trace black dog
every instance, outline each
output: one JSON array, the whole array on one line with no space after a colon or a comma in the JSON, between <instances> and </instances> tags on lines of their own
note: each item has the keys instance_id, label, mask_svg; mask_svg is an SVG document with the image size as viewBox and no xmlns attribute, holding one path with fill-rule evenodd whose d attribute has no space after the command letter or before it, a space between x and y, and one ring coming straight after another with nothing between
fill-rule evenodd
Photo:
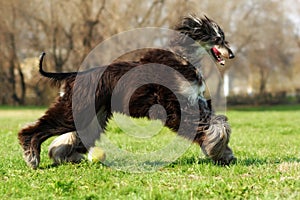
<instances>
[{"instance_id":1,"label":"black dog","mask_svg":"<svg viewBox=\"0 0 300 200\"><path fill-rule=\"evenodd\" d=\"M231 131L226 116L216 115L212 112L210 101L204 98L205 84L200 70L188 58L194 58L197 51L201 48L206 50L218 64L225 65L223 58L232 59L234 55L229 47L222 30L215 22L206 17L200 19L194 16L189 16L182 19L175 29L180 34L171 41L173 47L170 51L159 49L152 49L147 51L138 62L114 62L104 68L100 67L82 72L60 73L51 73L43 71L42 64L45 53L40 57L40 73L45 77L50 78L53 83L64 84L64 95L60 96L57 100L35 124L22 129L18 135L19 141L24 151L24 159L31 168L37 168L40 162L40 152L41 144L50 137L60 135L50 146L49 155L56 163L65 162L77 162L81 160L82 156L93 144L84 145L76 131L73 112L77 112L77 116L83 116L81 120L83 130L94 117L85 114L91 112L96 112L99 123L104 129L107 121L115 111L124 113L134 117L142 117L146 116L152 118L163 119L166 126L177 132L178 134L199 144L204 153L214 161L221 164L229 164L234 158L232 151L228 146L229 139ZM127 78L126 87L116 89L118 82L129 70L136 70ZM136 88L130 88L137 82L147 83L148 75L153 75L160 84L152 83L145 84ZM161 113L158 109L149 116L152 106L157 104L164 106L166 113L166 120ZM117 96L118 101L112 106L112 95ZM164 71L164 65L172 69ZM157 65L162 66L157 73ZM165 87L169 84L172 88ZM76 99L80 99L75 103Z\"/></svg>"}]
</instances>

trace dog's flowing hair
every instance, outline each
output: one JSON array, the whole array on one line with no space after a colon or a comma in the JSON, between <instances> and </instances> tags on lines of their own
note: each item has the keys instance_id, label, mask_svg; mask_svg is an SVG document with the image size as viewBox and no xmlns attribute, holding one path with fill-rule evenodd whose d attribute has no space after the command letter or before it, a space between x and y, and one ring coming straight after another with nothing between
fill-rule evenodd
<instances>
[{"instance_id":1,"label":"dog's flowing hair","mask_svg":"<svg viewBox=\"0 0 300 200\"><path fill-rule=\"evenodd\" d=\"M159 104L165 108L167 116L165 120L165 125L175 131L180 135L198 144L201 148L204 154L217 163L226 165L235 159L231 150L228 146L231 131L226 116L214 114L210 101L204 98L205 85L204 80L198 66L194 66L187 57L195 57L195 53L200 48L205 49L211 56L215 62L221 65L226 64L223 58L230 59L234 57L222 30L215 22L206 17L201 18L192 15L183 18L175 28L179 35L171 40L172 46L171 50L154 49L148 50L138 62L114 62L106 67L104 72L102 67L95 68L84 72L52 73L44 71L42 67L44 52L40 59L40 74L50 79L52 83L64 85L64 95L58 97L56 101L36 123L20 130L18 138L24 152L24 159L30 167L36 169L40 162L40 155L41 145L44 141L53 136L59 136L51 144L49 148L49 155L55 163L70 162L79 162L91 146L84 145L77 133L73 116L72 109L76 109L79 113L89 108L89 100L72 105L74 96L88 96L91 92L90 86L96 87L94 103L91 109L95 109L100 125L105 129L106 124L113 112L120 112L128 114L133 117L149 117L149 111L153 105ZM151 65L153 63L167 66L173 69L174 73L164 74L162 81L174 86L173 90L158 84L145 84L131 93L127 91L113 91L116 85L122 76L134 68L138 70L129 79L134 80L157 73ZM120 96L120 105L115 108L110 107L113 92ZM87 80L90 82L74 90L75 79L79 84ZM148 65L146 72L137 69L140 65ZM125 102L129 103L129 113L124 112L124 106ZM189 83L188 85L177 76L179 72ZM159 110L154 118L162 119ZM185 107L180 106L179 101L187 102ZM180 128L180 121L185 121L184 127ZM86 118L87 123L92 120L92 116ZM126 84L130 87L130 81Z\"/></svg>"}]
</instances>

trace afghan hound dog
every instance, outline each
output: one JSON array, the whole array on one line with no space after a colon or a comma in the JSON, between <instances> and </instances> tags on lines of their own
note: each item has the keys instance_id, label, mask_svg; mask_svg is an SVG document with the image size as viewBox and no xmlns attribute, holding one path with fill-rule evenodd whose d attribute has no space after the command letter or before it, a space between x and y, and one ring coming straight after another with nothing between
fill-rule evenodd
<instances>
[{"instance_id":1,"label":"afghan hound dog","mask_svg":"<svg viewBox=\"0 0 300 200\"><path fill-rule=\"evenodd\" d=\"M135 118L144 117L162 119L165 126L174 131L179 135L199 145L204 154L216 163L223 165L229 165L235 158L232 151L228 146L231 130L226 116L215 114L212 108L211 100L205 97L205 84L202 72L193 60L199 51L205 50L218 65L225 65L225 59L233 59L234 55L227 42L224 33L217 23L205 16L201 18L191 15L182 18L175 28L178 35L170 39L170 50L156 48L148 49L143 54L138 61L115 61L105 67L101 66L84 71L79 72L53 73L44 71L42 66L45 53L41 54L39 66L40 74L49 79L51 83L63 85L64 94L58 97L54 103L37 122L22 129L18 134L19 142L23 149L25 162L34 170L39 166L41 145L44 141L53 136L59 136L50 144L49 155L55 163L70 162L79 162L92 146L93 142L86 144L79 133L79 129L83 129L92 121L94 116L89 116L89 113L96 113L96 117L104 132L108 120L112 117L113 112L120 112ZM123 86L116 88L119 81L133 69ZM166 115L164 120L159 108L153 111L154 104L163 107ZM148 76L158 77L154 83L147 82ZM148 84L140 85L134 89L130 87L138 81ZM164 71L164 66L173 69ZM161 71L157 72L157 66L161 66ZM76 121L80 121L80 127L76 126ZM112 103L114 95L117 103ZM77 120L74 119L74 112L76 112Z\"/></svg>"}]
</instances>

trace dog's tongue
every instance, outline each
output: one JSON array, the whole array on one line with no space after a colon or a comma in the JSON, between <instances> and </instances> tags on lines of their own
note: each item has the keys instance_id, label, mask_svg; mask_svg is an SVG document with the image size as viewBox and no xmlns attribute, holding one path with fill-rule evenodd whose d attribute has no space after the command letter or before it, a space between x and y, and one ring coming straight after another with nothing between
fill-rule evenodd
<instances>
[{"instance_id":1,"label":"dog's tongue","mask_svg":"<svg viewBox=\"0 0 300 200\"><path fill-rule=\"evenodd\" d=\"M212 49L215 55L219 56L220 54L220 53L214 46Z\"/></svg>"},{"instance_id":2,"label":"dog's tongue","mask_svg":"<svg viewBox=\"0 0 300 200\"><path fill-rule=\"evenodd\" d=\"M216 58L219 64L221 65L225 65L225 60L224 60L220 57L221 53L214 47L212 49L214 54L216 55Z\"/></svg>"}]
</instances>

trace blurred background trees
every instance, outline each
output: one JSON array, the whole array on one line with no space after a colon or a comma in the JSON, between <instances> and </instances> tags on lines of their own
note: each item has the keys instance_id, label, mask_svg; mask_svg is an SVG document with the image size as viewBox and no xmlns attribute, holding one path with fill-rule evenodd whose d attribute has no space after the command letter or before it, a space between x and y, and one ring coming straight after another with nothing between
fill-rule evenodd
<instances>
[{"instance_id":1,"label":"blurred background trees","mask_svg":"<svg viewBox=\"0 0 300 200\"><path fill-rule=\"evenodd\" d=\"M0 0L0 10L1 14L0 27L0 104L17 105L41 105L48 104L59 91L50 88L38 74L38 57L42 51L47 52L47 56L45 68L50 71L76 71L85 57L97 44L113 35L124 31L142 27L172 27L180 17L189 13L195 13L199 15L206 14L220 24L224 30L227 38L236 54L236 59L230 61L222 71L229 79L229 100L236 103L243 99L248 99L252 97L268 97L279 94L296 98L300 91L300 25L300 5L295 4L293 0L284 1L274 0L270 1L250 0L214 1L204 0L200 1L192 0L154 0L148 1L128 0L118 1L96 0L68 0L64 1L54 0L32 0L28 1L18 0L5 1Z\"/></svg>"}]
</instances>

